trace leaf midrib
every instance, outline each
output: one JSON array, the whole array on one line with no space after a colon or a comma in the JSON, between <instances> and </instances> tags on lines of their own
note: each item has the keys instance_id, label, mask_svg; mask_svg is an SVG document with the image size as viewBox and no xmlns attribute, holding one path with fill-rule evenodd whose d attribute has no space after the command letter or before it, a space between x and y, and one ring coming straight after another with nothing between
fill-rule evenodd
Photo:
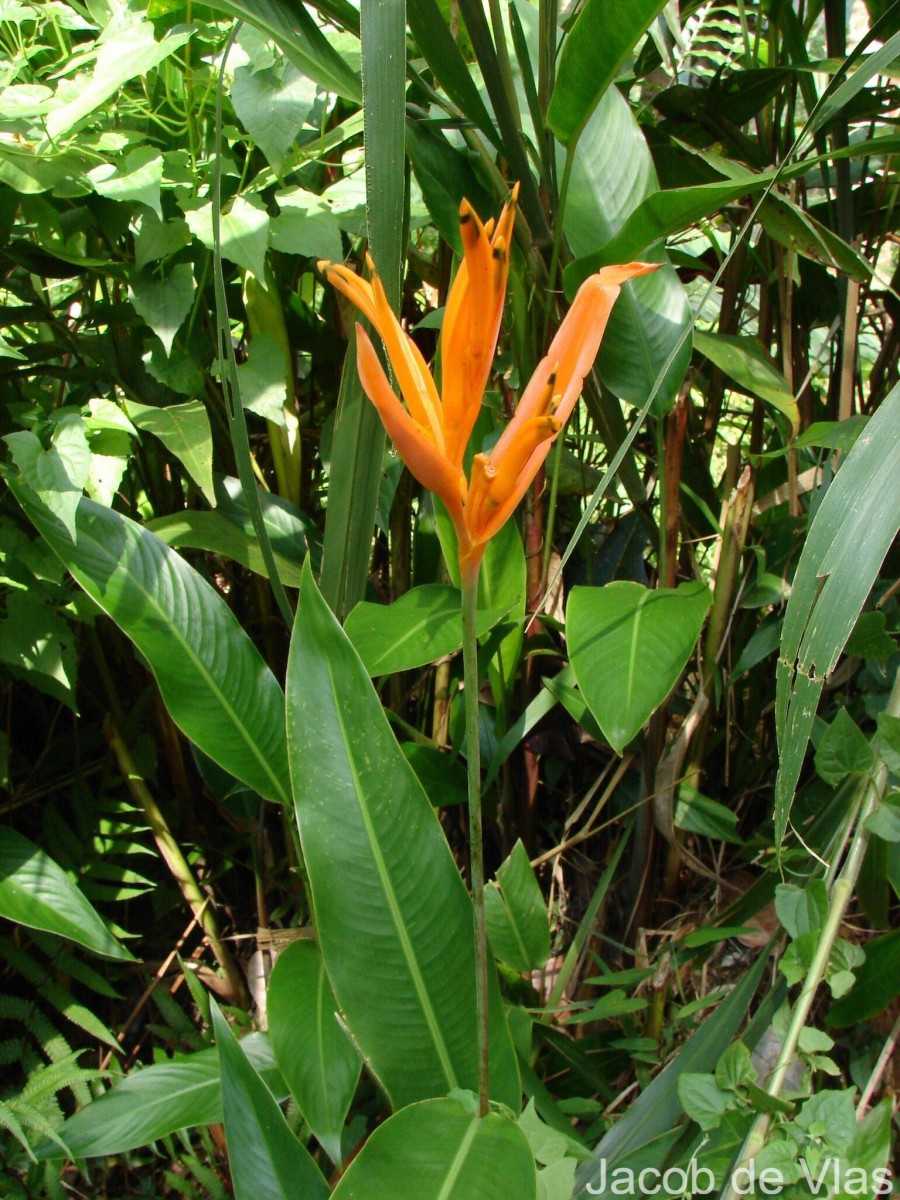
<instances>
[{"instance_id":1,"label":"leaf midrib","mask_svg":"<svg viewBox=\"0 0 900 1200\"><path fill-rule=\"evenodd\" d=\"M128 571L128 578L136 588L146 599L150 606L172 633L176 642L185 652L212 693L218 700L247 748L271 781L282 803L287 803L288 797L279 779L272 771L268 762L259 749L255 741L250 739L244 726L216 682L203 663L196 655L189 641L183 637L181 631L133 572ZM82 530L80 535L97 547L102 558L114 566L110 574L113 578L118 570L124 571L124 567L95 539ZM127 526L122 525L132 548L136 543ZM101 607L112 617L112 613L101 603ZM160 545L166 549L165 544L160 541ZM88 577L79 567L79 572ZM71 564L67 564L71 571Z\"/></svg>"},{"instance_id":2,"label":"leaf midrib","mask_svg":"<svg viewBox=\"0 0 900 1200\"><path fill-rule=\"evenodd\" d=\"M379 881L382 888L414 988L450 1091L459 1086L448 1048L444 1039L439 1020L434 1010L399 904L366 803L365 794L350 749L351 743L340 707L336 704L333 709L347 753L346 759ZM324 660L333 697L339 695L331 663Z\"/></svg>"}]
</instances>

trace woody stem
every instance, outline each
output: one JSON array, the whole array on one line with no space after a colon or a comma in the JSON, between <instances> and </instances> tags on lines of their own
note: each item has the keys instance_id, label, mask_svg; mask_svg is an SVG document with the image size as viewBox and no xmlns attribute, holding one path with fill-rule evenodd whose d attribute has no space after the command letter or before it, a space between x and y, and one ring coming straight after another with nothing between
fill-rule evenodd
<instances>
[{"instance_id":1,"label":"woody stem","mask_svg":"<svg viewBox=\"0 0 900 1200\"><path fill-rule=\"evenodd\" d=\"M489 1025L488 954L484 900L484 879L479 718L479 677L477 657L477 608L479 563L473 567L463 566L462 579L462 611L464 690L470 846L470 873L473 898L479 1110L482 1117L489 1112Z\"/></svg>"}]
</instances>

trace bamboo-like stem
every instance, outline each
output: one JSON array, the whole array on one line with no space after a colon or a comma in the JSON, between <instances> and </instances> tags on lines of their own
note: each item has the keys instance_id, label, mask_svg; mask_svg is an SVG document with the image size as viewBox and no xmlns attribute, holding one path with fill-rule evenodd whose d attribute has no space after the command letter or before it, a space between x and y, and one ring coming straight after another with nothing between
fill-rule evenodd
<instances>
[{"instance_id":1,"label":"bamboo-like stem","mask_svg":"<svg viewBox=\"0 0 900 1200\"><path fill-rule=\"evenodd\" d=\"M489 1112L489 1023L488 956L484 899L484 879L479 716L479 677L477 657L477 609L479 565L462 570L462 612L464 691L470 846L470 875L473 901L479 1112L483 1117Z\"/></svg>"},{"instance_id":2,"label":"bamboo-like stem","mask_svg":"<svg viewBox=\"0 0 900 1200\"><path fill-rule=\"evenodd\" d=\"M190 866L139 771L129 749L111 718L107 717L104 726L104 733L133 798L143 811L162 857L175 880L195 918L204 931L214 954L227 978L237 1003L246 1008L249 1004L247 989L239 968L226 943L222 940L213 910L195 878Z\"/></svg>"},{"instance_id":3,"label":"bamboo-like stem","mask_svg":"<svg viewBox=\"0 0 900 1200\"><path fill-rule=\"evenodd\" d=\"M820 934L808 975L796 1003L775 1069L767 1082L765 1092L776 1099L780 1094L788 1071L795 1057L801 1033L806 1024L818 988L824 977L831 953L856 884L868 846L869 835L865 822L875 809L887 786L888 768L882 763L877 771L863 785L864 795L852 841L841 871L830 893L828 916ZM769 1112L759 1112L743 1145L738 1167L749 1164L765 1145L770 1119ZM897 671L886 711L893 716L900 716L900 671ZM736 1192L730 1181L722 1193L721 1200L735 1200Z\"/></svg>"}]
</instances>

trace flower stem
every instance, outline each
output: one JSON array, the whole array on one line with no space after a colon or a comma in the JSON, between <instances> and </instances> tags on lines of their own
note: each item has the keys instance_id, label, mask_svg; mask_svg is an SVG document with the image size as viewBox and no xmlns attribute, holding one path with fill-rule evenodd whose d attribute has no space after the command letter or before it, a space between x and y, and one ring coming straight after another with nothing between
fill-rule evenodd
<instances>
[{"instance_id":1,"label":"flower stem","mask_svg":"<svg viewBox=\"0 0 900 1200\"><path fill-rule=\"evenodd\" d=\"M464 688L470 847L470 874L473 900L479 1107L480 1116L488 1115L489 1107L489 1028L488 951L485 919L479 713L479 676L477 658L477 608L479 564L470 569L462 568L462 613Z\"/></svg>"}]
</instances>

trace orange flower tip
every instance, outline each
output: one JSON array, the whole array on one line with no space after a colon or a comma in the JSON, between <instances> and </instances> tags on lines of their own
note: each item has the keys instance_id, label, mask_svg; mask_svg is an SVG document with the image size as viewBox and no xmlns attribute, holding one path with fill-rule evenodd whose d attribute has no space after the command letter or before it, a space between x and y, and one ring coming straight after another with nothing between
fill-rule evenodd
<instances>
[{"instance_id":1,"label":"orange flower tip","mask_svg":"<svg viewBox=\"0 0 900 1200\"><path fill-rule=\"evenodd\" d=\"M603 267L597 274L598 281L605 286L616 286L631 279L653 273L666 264L658 263L632 262L627 264Z\"/></svg>"},{"instance_id":2,"label":"orange flower tip","mask_svg":"<svg viewBox=\"0 0 900 1200\"><path fill-rule=\"evenodd\" d=\"M484 231L487 237L490 238L494 232L495 224L494 218L493 217L484 223Z\"/></svg>"},{"instance_id":3,"label":"orange flower tip","mask_svg":"<svg viewBox=\"0 0 900 1200\"><path fill-rule=\"evenodd\" d=\"M367 250L365 257L367 267L371 273L376 274L377 273L374 261L370 253Z\"/></svg>"},{"instance_id":4,"label":"orange flower tip","mask_svg":"<svg viewBox=\"0 0 900 1200\"><path fill-rule=\"evenodd\" d=\"M517 180L513 185L511 192L511 202L516 203L518 199L520 188L520 181Z\"/></svg>"},{"instance_id":5,"label":"orange flower tip","mask_svg":"<svg viewBox=\"0 0 900 1200\"><path fill-rule=\"evenodd\" d=\"M317 269L319 272L327 277L329 270L335 265L329 260L319 260L316 264Z\"/></svg>"},{"instance_id":6,"label":"orange flower tip","mask_svg":"<svg viewBox=\"0 0 900 1200\"><path fill-rule=\"evenodd\" d=\"M504 262L507 255L507 249L505 240L501 235L492 248L492 257L495 261Z\"/></svg>"}]
</instances>

